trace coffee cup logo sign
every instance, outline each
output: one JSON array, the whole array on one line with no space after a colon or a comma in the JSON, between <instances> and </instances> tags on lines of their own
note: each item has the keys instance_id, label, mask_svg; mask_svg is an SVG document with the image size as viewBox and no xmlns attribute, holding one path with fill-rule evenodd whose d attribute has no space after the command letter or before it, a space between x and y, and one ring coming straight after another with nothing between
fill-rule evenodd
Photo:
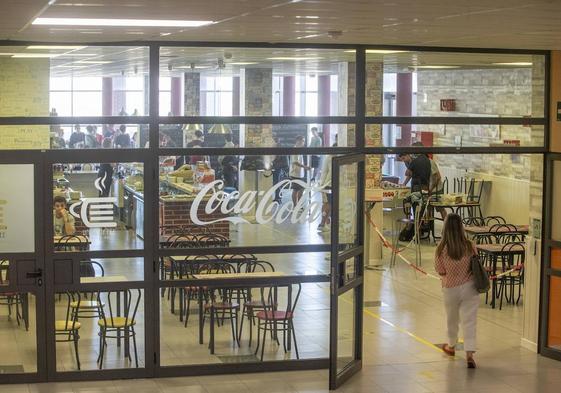
<instances>
[{"instance_id":1,"label":"coffee cup logo sign","mask_svg":"<svg viewBox=\"0 0 561 393\"><path fill-rule=\"evenodd\" d=\"M70 214L76 218L80 218L86 227L91 228L113 228L117 226L117 224L114 220L114 214L113 209L115 204L117 204L117 197L98 197L96 198L83 198L82 200L72 204L69 209ZM97 178L94 183L95 188L102 193L107 190L106 189L107 172L102 178ZM80 206L79 213L75 210Z\"/></svg>"},{"instance_id":2,"label":"coffee cup logo sign","mask_svg":"<svg viewBox=\"0 0 561 393\"><path fill-rule=\"evenodd\" d=\"M224 192L224 181L216 180L204 186L196 196L191 206L190 213L191 221L197 225L207 225L225 221L237 224L250 222L242 216L255 211L255 221L259 224L266 224L272 222L279 224L289 220L292 224L316 221L322 214L322 202L309 199L313 192L328 193L325 189L310 185L302 180L284 180L265 191L247 191L243 193L236 191L229 193ZM293 202L286 203L282 205L274 201L275 194L278 189L288 189L293 185L298 185L304 189L301 198L295 206ZM203 211L207 215L217 212L228 216L212 220L203 220L198 214ZM200 209L205 202L204 209Z\"/></svg>"}]
</instances>

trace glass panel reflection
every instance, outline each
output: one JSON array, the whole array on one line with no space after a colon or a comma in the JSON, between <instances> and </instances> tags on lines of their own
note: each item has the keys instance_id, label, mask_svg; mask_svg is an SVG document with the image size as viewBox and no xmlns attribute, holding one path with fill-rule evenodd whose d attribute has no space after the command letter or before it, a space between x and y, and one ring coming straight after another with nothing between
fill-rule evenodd
<instances>
[{"instance_id":1,"label":"glass panel reflection","mask_svg":"<svg viewBox=\"0 0 561 393\"><path fill-rule=\"evenodd\" d=\"M329 156L306 156L302 155L282 156L246 156L238 155L212 156L202 155L184 157L170 156L160 157L160 224L161 246L166 248L165 237L174 234L187 236L192 240L188 247L204 247L216 245L218 238L223 238L221 244L236 246L324 243L329 242L329 217L331 174L331 161ZM196 164L177 165L179 161L185 162L196 158Z\"/></svg>"},{"instance_id":2,"label":"glass panel reflection","mask_svg":"<svg viewBox=\"0 0 561 393\"><path fill-rule=\"evenodd\" d=\"M426 52L395 50L378 50L372 49L366 51L367 62L366 67L366 111L368 116L461 116L544 117L545 55L519 54Z\"/></svg>"},{"instance_id":3,"label":"glass panel reflection","mask_svg":"<svg viewBox=\"0 0 561 393\"><path fill-rule=\"evenodd\" d=\"M353 289L338 297L337 342L337 374L341 373L354 359L355 355L355 322L355 290Z\"/></svg>"},{"instance_id":4,"label":"glass panel reflection","mask_svg":"<svg viewBox=\"0 0 561 393\"><path fill-rule=\"evenodd\" d=\"M339 244L340 250L346 249L358 244L357 209L357 203L361 203L358 199L358 163L351 164L340 166L339 179L339 206L336 207L339 213Z\"/></svg>"},{"instance_id":5,"label":"glass panel reflection","mask_svg":"<svg viewBox=\"0 0 561 393\"><path fill-rule=\"evenodd\" d=\"M65 292L55 295L55 324L57 371L68 371L144 367L144 307L143 290L137 289L122 289L110 291Z\"/></svg>"},{"instance_id":6,"label":"glass panel reflection","mask_svg":"<svg viewBox=\"0 0 561 393\"><path fill-rule=\"evenodd\" d=\"M143 247L144 231L144 185L143 164L137 163L82 163L78 164L54 164L53 169L53 222L55 251L126 249L139 249Z\"/></svg>"},{"instance_id":7,"label":"glass panel reflection","mask_svg":"<svg viewBox=\"0 0 561 393\"><path fill-rule=\"evenodd\" d=\"M0 357L0 374L6 374L32 373L37 372L36 313L36 298L32 293L22 292L0 292L0 351L5 355Z\"/></svg>"},{"instance_id":8,"label":"glass panel reflection","mask_svg":"<svg viewBox=\"0 0 561 393\"><path fill-rule=\"evenodd\" d=\"M328 356L329 308L329 286L321 284L309 284L275 285L272 280L270 285L257 285L253 288L241 287L234 284L215 286L166 288L160 302L160 326L161 364L165 366L220 363L241 363L292 359L323 358ZM168 294L175 292L183 295L184 305L180 313L171 313ZM207 272L200 272L203 277L224 274ZM271 333L271 324L278 326ZM180 320L179 315L183 315L184 319ZM212 310L214 314L211 320Z\"/></svg>"},{"instance_id":9,"label":"glass panel reflection","mask_svg":"<svg viewBox=\"0 0 561 393\"><path fill-rule=\"evenodd\" d=\"M334 49L242 48L201 48L161 47L160 52L160 116L167 116L319 116L351 116L355 114L355 88L356 78L355 55L347 51Z\"/></svg>"}]
</instances>

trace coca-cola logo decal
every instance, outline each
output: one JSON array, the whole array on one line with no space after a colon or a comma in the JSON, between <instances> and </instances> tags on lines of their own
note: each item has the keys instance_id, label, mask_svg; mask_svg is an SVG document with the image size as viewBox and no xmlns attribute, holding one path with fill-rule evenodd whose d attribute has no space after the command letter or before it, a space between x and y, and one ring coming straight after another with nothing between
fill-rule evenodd
<instances>
[{"instance_id":1,"label":"coca-cola logo decal","mask_svg":"<svg viewBox=\"0 0 561 393\"><path fill-rule=\"evenodd\" d=\"M316 221L322 215L322 202L311 198L314 192L327 193L332 191L312 185L300 180L284 180L265 191L248 191L241 193L237 190L230 193L224 192L224 182L219 179L204 186L196 196L191 206L190 213L191 221L197 225L207 225L226 221L236 224L250 222L242 216L255 213L255 221L259 224L266 224L272 222L279 224L289 220L292 224ZM292 201L282 204L274 201L275 193L278 189L290 189L292 185L297 185L303 188L302 196L295 206ZM227 216L212 220L199 217L201 210L207 215L215 213L220 213ZM204 209L200 208L204 205Z\"/></svg>"}]
</instances>

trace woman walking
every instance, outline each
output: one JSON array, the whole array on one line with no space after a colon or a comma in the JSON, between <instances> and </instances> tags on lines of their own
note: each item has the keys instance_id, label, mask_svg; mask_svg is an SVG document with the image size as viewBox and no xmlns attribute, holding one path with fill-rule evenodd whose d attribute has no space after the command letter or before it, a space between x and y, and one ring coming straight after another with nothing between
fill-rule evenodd
<instances>
[{"instance_id":1,"label":"woman walking","mask_svg":"<svg viewBox=\"0 0 561 393\"><path fill-rule=\"evenodd\" d=\"M450 214L446 217L441 241L437 247L435 259L435 270L440 275L442 283L445 309L446 310L448 343L443 346L443 351L450 356L455 356L455 346L458 340L459 326L461 321L464 338L464 349L466 353L468 368L475 368L476 364L473 357L476 349L476 335L477 313L479 302L479 294L474 285L471 269L471 258L476 252L474 245L467 239L460 216L456 214Z\"/></svg>"}]
</instances>

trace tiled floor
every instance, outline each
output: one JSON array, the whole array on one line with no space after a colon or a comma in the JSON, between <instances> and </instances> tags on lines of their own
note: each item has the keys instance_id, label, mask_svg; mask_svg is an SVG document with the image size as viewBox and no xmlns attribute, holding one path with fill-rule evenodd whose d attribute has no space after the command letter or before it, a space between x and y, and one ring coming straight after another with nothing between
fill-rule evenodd
<instances>
[{"instance_id":1,"label":"tiled floor","mask_svg":"<svg viewBox=\"0 0 561 393\"><path fill-rule=\"evenodd\" d=\"M444 316L439 282L419 275L402 263L390 270L386 263L382 270L366 270L365 292L364 333L364 369L341 388L341 392L521 392L558 392L561 381L561 363L543 358L520 347L523 306L506 305L502 310L493 310L482 302L479 314L477 370L467 370L461 351L455 359L448 358L432 344L444 342L445 335ZM249 392L259 393L290 392L327 392L327 370L160 379L0 386L0 392L133 392L185 393L198 392L210 393ZM328 349L329 294L327 284L305 284L295 320L299 346L302 358L326 357ZM219 362L219 358L209 355L206 345L198 345L196 316L192 316L187 329L169 310L169 301L165 296L161 301L161 362L168 365ZM329 263L324 253L261 256L274 262L277 270L302 274L328 271ZM23 332L10 330L2 314L0 351L21 349L21 361L32 359L33 351ZM83 368L94 368L97 355L97 328L93 321L84 323L80 346ZM232 347L228 325L217 329L217 355L251 354L245 333L240 350ZM138 260L107 261L107 274L133 274L130 269L143 264ZM342 330L340 346L347 349L349 342L349 325L350 299L341 300ZM71 347L60 343L57 347L61 371L73 369L75 365ZM107 367L129 367L113 345L108 353ZM266 234L261 228L261 239L285 241L288 231L277 228ZM294 234L293 242L301 241L307 234L313 242L321 242L323 237L303 228ZM433 246L424 245L423 250L423 267L432 270ZM268 345L266 359L294 357L293 353L286 355L274 345ZM240 240L250 238L246 227L238 235ZM143 325L139 323L138 330L143 333ZM138 320L144 319L142 309ZM142 341L138 351L144 351ZM5 315L5 306L0 312Z\"/></svg>"}]
</instances>

